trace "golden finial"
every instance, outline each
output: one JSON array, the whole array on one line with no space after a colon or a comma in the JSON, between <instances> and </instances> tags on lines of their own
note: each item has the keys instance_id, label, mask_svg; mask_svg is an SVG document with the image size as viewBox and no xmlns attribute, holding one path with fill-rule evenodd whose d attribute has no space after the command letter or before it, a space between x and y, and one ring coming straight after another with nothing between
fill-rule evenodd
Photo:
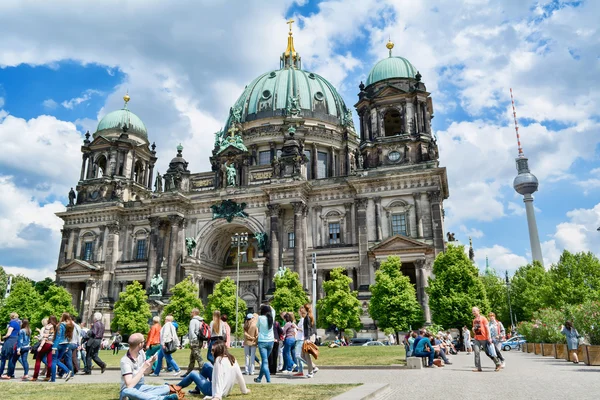
<instances>
[{"instance_id":1,"label":"golden finial","mask_svg":"<svg viewBox=\"0 0 600 400\"><path fill-rule=\"evenodd\" d=\"M289 25L289 34L287 47L284 53L284 55L286 58L291 56L293 60L295 60L297 56L297 54L294 47L292 29L292 25L295 21L291 18L285 23Z\"/></svg>"},{"instance_id":2,"label":"golden finial","mask_svg":"<svg viewBox=\"0 0 600 400\"><path fill-rule=\"evenodd\" d=\"M130 100L130 95L129 97L128 92L127 90L126 95L123 96L123 100L125 101L125 107L127 107L127 104Z\"/></svg>"},{"instance_id":3,"label":"golden finial","mask_svg":"<svg viewBox=\"0 0 600 400\"><path fill-rule=\"evenodd\" d=\"M387 42L386 46L389 51L389 57L393 56L392 55L392 50L394 46L394 44L391 40L391 36L388 40L388 44Z\"/></svg>"},{"instance_id":4,"label":"golden finial","mask_svg":"<svg viewBox=\"0 0 600 400\"><path fill-rule=\"evenodd\" d=\"M291 37L292 33L292 25L295 21L291 18L285 23L289 25L289 34Z\"/></svg>"}]
</instances>

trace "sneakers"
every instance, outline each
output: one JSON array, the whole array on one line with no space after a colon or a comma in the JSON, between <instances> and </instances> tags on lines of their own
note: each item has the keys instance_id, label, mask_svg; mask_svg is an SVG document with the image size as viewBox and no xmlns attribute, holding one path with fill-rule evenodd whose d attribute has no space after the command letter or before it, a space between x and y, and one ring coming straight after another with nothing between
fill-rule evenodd
<instances>
[{"instance_id":1,"label":"sneakers","mask_svg":"<svg viewBox=\"0 0 600 400\"><path fill-rule=\"evenodd\" d=\"M65 375L64 380L65 378L65 382L69 381L73 376L73 373L70 371L68 371Z\"/></svg>"},{"instance_id":2,"label":"sneakers","mask_svg":"<svg viewBox=\"0 0 600 400\"><path fill-rule=\"evenodd\" d=\"M198 395L203 394L197 389L193 389L189 391L188 392L188 393L194 395Z\"/></svg>"},{"instance_id":3,"label":"sneakers","mask_svg":"<svg viewBox=\"0 0 600 400\"><path fill-rule=\"evenodd\" d=\"M104 373L106 369L106 364L104 364L101 368L101 374L105 374Z\"/></svg>"},{"instance_id":4,"label":"sneakers","mask_svg":"<svg viewBox=\"0 0 600 400\"><path fill-rule=\"evenodd\" d=\"M313 370L313 374L317 373L319 370L319 368L318 367L314 367Z\"/></svg>"},{"instance_id":5,"label":"sneakers","mask_svg":"<svg viewBox=\"0 0 600 400\"><path fill-rule=\"evenodd\" d=\"M261 380L257 377L258 378L255 378L252 380L256 383L261 383Z\"/></svg>"},{"instance_id":6,"label":"sneakers","mask_svg":"<svg viewBox=\"0 0 600 400\"><path fill-rule=\"evenodd\" d=\"M496 372L500 371L501 367L501 364L500 364L496 366L495 371Z\"/></svg>"},{"instance_id":7,"label":"sneakers","mask_svg":"<svg viewBox=\"0 0 600 400\"><path fill-rule=\"evenodd\" d=\"M186 374L181 375L181 378L184 378L188 376L188 373L184 373Z\"/></svg>"},{"instance_id":8,"label":"sneakers","mask_svg":"<svg viewBox=\"0 0 600 400\"><path fill-rule=\"evenodd\" d=\"M181 372L181 370L175 372L171 375L174 376L179 376Z\"/></svg>"},{"instance_id":9,"label":"sneakers","mask_svg":"<svg viewBox=\"0 0 600 400\"><path fill-rule=\"evenodd\" d=\"M505 368L505 361L502 361L501 364L501 368Z\"/></svg>"},{"instance_id":10,"label":"sneakers","mask_svg":"<svg viewBox=\"0 0 600 400\"><path fill-rule=\"evenodd\" d=\"M154 373L150 373L152 374L149 374L149 376L154 377L159 377L159 374Z\"/></svg>"},{"instance_id":11,"label":"sneakers","mask_svg":"<svg viewBox=\"0 0 600 400\"><path fill-rule=\"evenodd\" d=\"M309 379L314 377L314 373L308 373L306 376L306 378L310 378Z\"/></svg>"},{"instance_id":12,"label":"sneakers","mask_svg":"<svg viewBox=\"0 0 600 400\"><path fill-rule=\"evenodd\" d=\"M295 377L303 377L305 376L302 372L299 372L292 375Z\"/></svg>"}]
</instances>

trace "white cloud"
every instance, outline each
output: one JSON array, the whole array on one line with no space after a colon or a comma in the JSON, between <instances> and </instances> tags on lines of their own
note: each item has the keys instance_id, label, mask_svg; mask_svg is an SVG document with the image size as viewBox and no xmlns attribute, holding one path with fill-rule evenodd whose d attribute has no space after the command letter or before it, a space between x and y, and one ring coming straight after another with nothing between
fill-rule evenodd
<instances>
[{"instance_id":1,"label":"white cloud","mask_svg":"<svg viewBox=\"0 0 600 400\"><path fill-rule=\"evenodd\" d=\"M72 109L79 105L88 101L92 98L93 95L100 95L103 93L99 91L92 89L88 89L79 97L73 98L69 100L63 101L61 104L63 107L68 109Z\"/></svg>"},{"instance_id":2,"label":"white cloud","mask_svg":"<svg viewBox=\"0 0 600 400\"><path fill-rule=\"evenodd\" d=\"M490 267L494 269L499 273L502 273L507 270L510 271L514 271L523 265L527 265L528 261L525 257L515 254L508 248L499 245L495 245L491 247L477 248L475 250L475 261L481 271L485 271L485 261L488 256Z\"/></svg>"},{"instance_id":3,"label":"white cloud","mask_svg":"<svg viewBox=\"0 0 600 400\"><path fill-rule=\"evenodd\" d=\"M54 100L50 98L45 100L42 103L43 107L50 110L55 109L58 105L58 103Z\"/></svg>"},{"instance_id":4,"label":"white cloud","mask_svg":"<svg viewBox=\"0 0 600 400\"><path fill-rule=\"evenodd\" d=\"M478 238L482 238L484 235L483 231L473 228L467 228L464 224L459 227L460 232L466 237Z\"/></svg>"},{"instance_id":5,"label":"white cloud","mask_svg":"<svg viewBox=\"0 0 600 400\"><path fill-rule=\"evenodd\" d=\"M2 97L0 97L0 108L2 108L4 106L5 102L4 98Z\"/></svg>"},{"instance_id":6,"label":"white cloud","mask_svg":"<svg viewBox=\"0 0 600 400\"><path fill-rule=\"evenodd\" d=\"M48 277L54 279L56 275L55 270L57 269L54 267L28 268L12 266L3 266L3 268L7 274L18 275L23 275L32 280L37 282L43 280Z\"/></svg>"},{"instance_id":7,"label":"white cloud","mask_svg":"<svg viewBox=\"0 0 600 400\"><path fill-rule=\"evenodd\" d=\"M507 206L508 210L510 210L512 215L515 215L520 216L525 215L526 212L524 204L520 204L515 202L508 202Z\"/></svg>"}]
</instances>

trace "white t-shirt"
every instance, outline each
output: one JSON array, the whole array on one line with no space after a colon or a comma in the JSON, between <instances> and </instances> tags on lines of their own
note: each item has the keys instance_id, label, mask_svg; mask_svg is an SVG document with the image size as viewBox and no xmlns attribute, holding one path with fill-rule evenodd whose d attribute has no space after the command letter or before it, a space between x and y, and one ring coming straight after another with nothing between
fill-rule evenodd
<instances>
[{"instance_id":1,"label":"white t-shirt","mask_svg":"<svg viewBox=\"0 0 600 400\"><path fill-rule=\"evenodd\" d=\"M304 334L303 329L304 323L304 319L302 316L297 323L297 328L295 338L295 340L304 340Z\"/></svg>"},{"instance_id":2,"label":"white t-shirt","mask_svg":"<svg viewBox=\"0 0 600 400\"><path fill-rule=\"evenodd\" d=\"M232 365L227 357L219 357L215 362L212 377L212 394L213 398L217 397L222 398L228 395L236 382L240 387L240 389L243 394L249 393L248 392L241 370L237 361Z\"/></svg>"},{"instance_id":3,"label":"white t-shirt","mask_svg":"<svg viewBox=\"0 0 600 400\"><path fill-rule=\"evenodd\" d=\"M145 356L144 351L140 350L137 359L131 358L129 351L122 357L120 362L121 378L121 391L125 389L126 387L124 376L127 375L131 375L135 376L143 366L145 361ZM139 382L140 385L144 384L144 377L142 377Z\"/></svg>"}]
</instances>

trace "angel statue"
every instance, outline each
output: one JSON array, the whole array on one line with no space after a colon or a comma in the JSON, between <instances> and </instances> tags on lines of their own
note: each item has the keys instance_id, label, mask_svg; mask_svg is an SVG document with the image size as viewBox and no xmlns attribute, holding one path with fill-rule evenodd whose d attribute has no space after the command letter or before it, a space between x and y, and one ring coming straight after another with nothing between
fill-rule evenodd
<instances>
[{"instance_id":1,"label":"angel statue","mask_svg":"<svg viewBox=\"0 0 600 400\"><path fill-rule=\"evenodd\" d=\"M191 257L194 249L196 248L197 244L197 243L194 238L188 237L185 240L186 245L187 255Z\"/></svg>"}]
</instances>

